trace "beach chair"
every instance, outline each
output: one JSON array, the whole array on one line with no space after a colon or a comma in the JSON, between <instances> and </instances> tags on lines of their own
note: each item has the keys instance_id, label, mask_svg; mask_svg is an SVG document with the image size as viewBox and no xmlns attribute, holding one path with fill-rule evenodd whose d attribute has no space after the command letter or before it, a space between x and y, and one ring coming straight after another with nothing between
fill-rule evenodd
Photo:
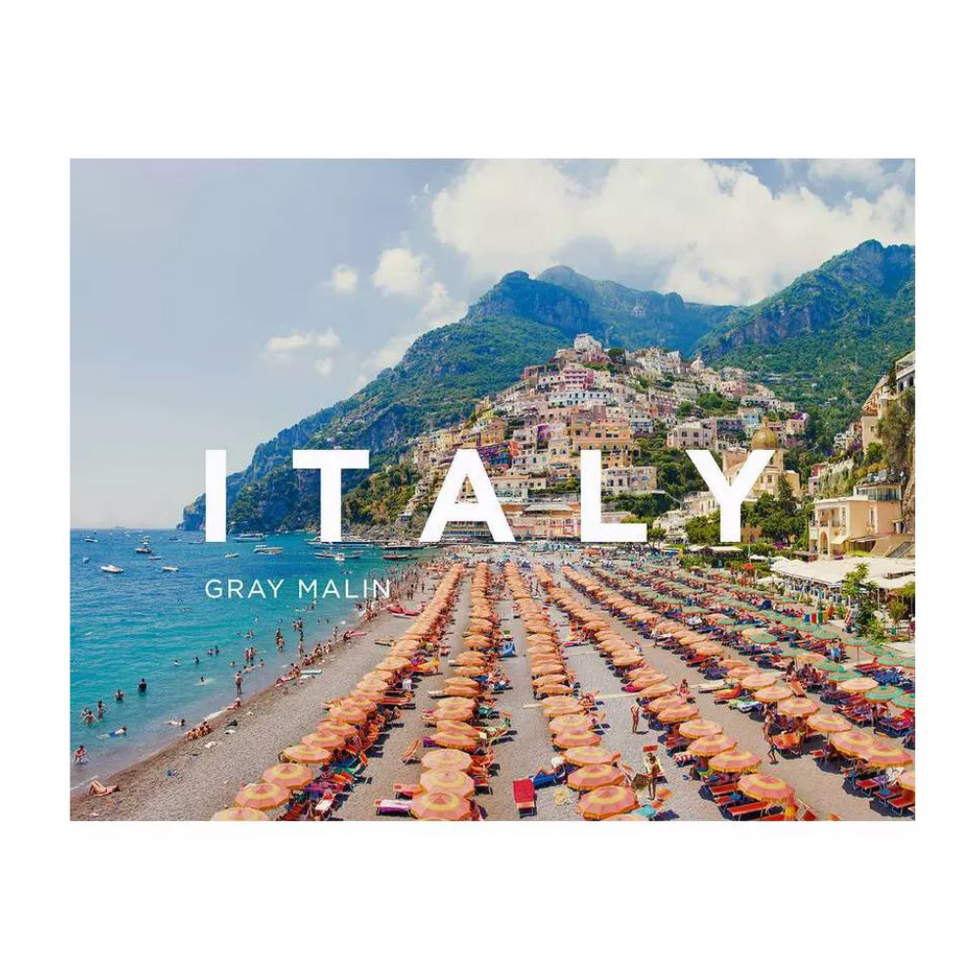
<instances>
[{"instance_id":1,"label":"beach chair","mask_svg":"<svg viewBox=\"0 0 980 980\"><path fill-rule=\"evenodd\" d=\"M401 757L402 763L407 764L419 761L419 753L422 747L422 739L415 739Z\"/></svg>"},{"instance_id":2,"label":"beach chair","mask_svg":"<svg viewBox=\"0 0 980 980\"><path fill-rule=\"evenodd\" d=\"M727 813L735 820L754 819L759 817L772 807L772 804L767 802L753 802L729 807Z\"/></svg>"},{"instance_id":3,"label":"beach chair","mask_svg":"<svg viewBox=\"0 0 980 980\"><path fill-rule=\"evenodd\" d=\"M376 814L380 816L406 816L410 814L410 804L408 800L390 799L376 799L374 802Z\"/></svg>"},{"instance_id":4,"label":"beach chair","mask_svg":"<svg viewBox=\"0 0 980 980\"><path fill-rule=\"evenodd\" d=\"M512 788L513 797L517 807L519 818L527 814L536 815L536 798L534 782L530 779L525 778L512 781Z\"/></svg>"},{"instance_id":5,"label":"beach chair","mask_svg":"<svg viewBox=\"0 0 980 980\"><path fill-rule=\"evenodd\" d=\"M802 752L802 741L801 737L798 733L792 732L790 733L784 733L773 736L772 741L773 745L780 751L788 753L793 753L799 756Z\"/></svg>"},{"instance_id":6,"label":"beach chair","mask_svg":"<svg viewBox=\"0 0 980 980\"><path fill-rule=\"evenodd\" d=\"M411 799L419 795L424 792L424 788L419 784L395 783L393 787L393 791L396 798L407 798Z\"/></svg>"}]
</instances>

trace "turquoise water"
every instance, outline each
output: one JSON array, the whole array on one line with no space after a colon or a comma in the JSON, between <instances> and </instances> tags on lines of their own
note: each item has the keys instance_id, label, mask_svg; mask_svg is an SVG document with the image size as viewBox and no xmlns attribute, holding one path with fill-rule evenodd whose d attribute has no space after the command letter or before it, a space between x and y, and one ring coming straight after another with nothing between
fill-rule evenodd
<instances>
[{"instance_id":1,"label":"turquoise water","mask_svg":"<svg viewBox=\"0 0 980 980\"><path fill-rule=\"evenodd\" d=\"M245 647L254 646L265 663L243 677L243 697L271 684L296 656L299 635L292 624L302 616L307 650L338 626L341 633L357 618L365 580L370 594L373 580L393 580L413 562L383 562L378 547L349 545L312 547L305 544L308 534L269 535L262 544L284 548L276 557L254 553L255 542L200 543L203 535L170 530L126 531L115 529L71 531L71 751L83 743L88 753L88 765L72 767L72 785L113 772L173 740L179 732L166 720L185 718L189 727L235 699L234 671L242 666ZM246 597L254 578L263 583L267 597L209 599L204 590L208 579L243 579ZM311 610L312 596L298 598L298 580L334 583L342 597L325 596ZM363 552L363 558L342 563L313 557L315 551ZM95 709L100 697L107 708L103 719L87 725L79 716L85 706ZM134 552L145 534L156 559ZM275 650L276 625L281 627L286 646L282 655ZM109 563L125 569L123 574L107 574L99 569ZM267 581L284 580L275 598ZM128 727L125 737L103 737L123 726ZM140 678L147 679L147 694L136 693ZM126 694L122 703L113 700L117 687ZM163 566L178 566L177 573L162 572ZM216 646L220 654L208 657L205 651ZM86 536L96 537L98 543L85 543Z\"/></svg>"}]
</instances>

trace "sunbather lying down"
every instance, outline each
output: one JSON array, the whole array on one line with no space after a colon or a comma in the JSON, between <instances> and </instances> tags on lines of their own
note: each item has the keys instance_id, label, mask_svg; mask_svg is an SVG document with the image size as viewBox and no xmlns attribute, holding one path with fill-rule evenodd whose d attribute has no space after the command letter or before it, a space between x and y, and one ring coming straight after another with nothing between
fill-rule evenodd
<instances>
[{"instance_id":1,"label":"sunbather lying down","mask_svg":"<svg viewBox=\"0 0 980 980\"><path fill-rule=\"evenodd\" d=\"M92 780L88 790L88 795L101 796L106 796L119 791L118 785L106 786L97 780Z\"/></svg>"}]
</instances>

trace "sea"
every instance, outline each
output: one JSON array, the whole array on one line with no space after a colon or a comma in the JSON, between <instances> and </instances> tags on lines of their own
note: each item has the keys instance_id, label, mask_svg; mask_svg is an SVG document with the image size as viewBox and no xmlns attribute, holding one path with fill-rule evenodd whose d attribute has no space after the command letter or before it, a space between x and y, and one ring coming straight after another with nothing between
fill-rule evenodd
<instances>
[{"instance_id":1,"label":"sea","mask_svg":"<svg viewBox=\"0 0 980 980\"><path fill-rule=\"evenodd\" d=\"M71 532L71 752L83 743L89 763L71 767L72 787L113 773L165 746L181 733L167 721L185 719L188 729L235 699L234 672L244 666L243 650L252 645L266 664L243 676L243 698L271 684L296 657L299 634L293 625L302 619L307 652L319 640L329 639L335 626L343 633L357 620L365 586L372 597L376 580L383 587L415 564L416 552L410 561L383 561L380 547L350 543L310 546L308 533L269 534L264 541L205 543L200 532L117 529L77 529ZM103 719L87 724L80 715L86 706L95 711L100 698L106 707ZM298 596L298 581L317 581L323 597ZM242 582L243 598L227 597L229 579ZM269 555L255 552L256 544L283 549L281 554ZM277 654L275 639L277 625L282 630L286 649ZM316 552L344 553L346 561L314 557ZM99 570L106 564L125 569L120 575ZM142 677L148 685L145 695L136 691ZM284 581L275 597L270 582ZM114 701L116 689L124 691L124 701ZM135 552L145 542L151 555ZM111 735L125 725L126 735ZM265 597L253 588L258 580Z\"/></svg>"}]
</instances>

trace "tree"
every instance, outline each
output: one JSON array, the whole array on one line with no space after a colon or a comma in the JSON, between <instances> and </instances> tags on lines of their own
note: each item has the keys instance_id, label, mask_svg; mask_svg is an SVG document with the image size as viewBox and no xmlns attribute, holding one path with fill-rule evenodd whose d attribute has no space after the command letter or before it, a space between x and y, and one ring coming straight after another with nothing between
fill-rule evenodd
<instances>
[{"instance_id":1,"label":"tree","mask_svg":"<svg viewBox=\"0 0 980 980\"><path fill-rule=\"evenodd\" d=\"M716 545L720 543L720 512L717 511L711 515L694 517L685 524L685 529L690 544L711 545Z\"/></svg>"},{"instance_id":2,"label":"tree","mask_svg":"<svg viewBox=\"0 0 980 980\"><path fill-rule=\"evenodd\" d=\"M915 407L914 388L909 388L898 397L890 400L879 428L884 462L891 476L904 484L911 472L914 441Z\"/></svg>"},{"instance_id":3,"label":"tree","mask_svg":"<svg viewBox=\"0 0 980 980\"><path fill-rule=\"evenodd\" d=\"M872 466L882 461L884 457L884 450L880 442L872 442L864 451L864 455L863 462L866 468Z\"/></svg>"},{"instance_id":4,"label":"tree","mask_svg":"<svg viewBox=\"0 0 980 980\"><path fill-rule=\"evenodd\" d=\"M840 591L856 608L854 623L858 635L874 640L880 640L885 637L882 625L876 614L877 608L872 587L867 581L869 572L867 563L861 562L857 568L845 575Z\"/></svg>"}]
</instances>

